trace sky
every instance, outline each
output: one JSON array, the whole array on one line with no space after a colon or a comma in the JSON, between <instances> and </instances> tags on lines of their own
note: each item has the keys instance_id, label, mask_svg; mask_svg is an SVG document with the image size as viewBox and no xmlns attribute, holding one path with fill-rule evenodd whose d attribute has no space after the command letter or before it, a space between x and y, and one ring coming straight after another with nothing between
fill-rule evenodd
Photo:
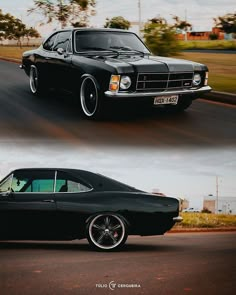
<instances>
[{"instance_id":1,"label":"sky","mask_svg":"<svg viewBox=\"0 0 236 295\"><path fill-rule=\"evenodd\" d=\"M151 192L156 188L161 192L173 197L184 197L190 200L190 206L202 208L203 197L209 194L215 195L216 191L216 175L219 179L219 196L224 197L236 197L236 153L235 149L192 149L161 149L141 148L131 149L127 147L120 148L102 147L81 147L74 145L49 141L42 143L32 140L22 141L13 143L11 140L6 140L0 139L0 178L4 177L11 171L17 168L30 167L55 167L83 169L103 174L140 189Z\"/></svg>"},{"instance_id":2,"label":"sky","mask_svg":"<svg viewBox=\"0 0 236 295\"><path fill-rule=\"evenodd\" d=\"M219 0L146 0L141 0L141 19L144 21L159 15L165 18L171 23L172 15L178 15L182 20L186 16L188 21L192 24L195 30L210 30L214 23L213 18L219 15L223 15L227 13L236 11L236 4L235 0L227 0L225 1ZM95 16L91 18L91 25L98 26L103 26L107 17L109 18L120 15L131 21L138 21L138 0L121 0L117 1L107 0L97 0L96 11L97 12ZM0 7L4 12L8 12L22 19L24 23L33 26L38 26L43 17L37 14L27 15L27 9L33 6L33 0L0 0ZM49 27L39 28L42 35L48 34L51 30L55 28L55 24Z\"/></svg>"}]
</instances>

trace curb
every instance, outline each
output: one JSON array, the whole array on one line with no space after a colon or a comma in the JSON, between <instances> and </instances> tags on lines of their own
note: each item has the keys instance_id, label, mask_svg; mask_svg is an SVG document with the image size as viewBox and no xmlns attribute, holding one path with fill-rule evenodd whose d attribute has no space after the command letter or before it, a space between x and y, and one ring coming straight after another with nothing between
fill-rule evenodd
<instances>
[{"instance_id":1,"label":"curb","mask_svg":"<svg viewBox=\"0 0 236 295\"><path fill-rule=\"evenodd\" d=\"M236 231L236 227L227 227L223 228L178 228L174 228L167 232L168 233L191 233L212 232L234 232Z\"/></svg>"},{"instance_id":2,"label":"curb","mask_svg":"<svg viewBox=\"0 0 236 295\"><path fill-rule=\"evenodd\" d=\"M21 59L19 59L7 57L0 56L0 60L2 60L12 62L21 64L19 63L21 63Z\"/></svg>"},{"instance_id":3,"label":"curb","mask_svg":"<svg viewBox=\"0 0 236 295\"><path fill-rule=\"evenodd\" d=\"M211 92L204 95L203 96L202 98L206 100L215 101L229 104L236 105L236 94L228 93L224 92L212 91ZM21 59L17 59L13 58L0 56L0 60L2 60L16 63L20 64L21 63Z\"/></svg>"},{"instance_id":4,"label":"curb","mask_svg":"<svg viewBox=\"0 0 236 295\"><path fill-rule=\"evenodd\" d=\"M203 99L225 103L236 105L236 94L228 93L224 92L212 91L211 92L204 95L203 94Z\"/></svg>"}]
</instances>

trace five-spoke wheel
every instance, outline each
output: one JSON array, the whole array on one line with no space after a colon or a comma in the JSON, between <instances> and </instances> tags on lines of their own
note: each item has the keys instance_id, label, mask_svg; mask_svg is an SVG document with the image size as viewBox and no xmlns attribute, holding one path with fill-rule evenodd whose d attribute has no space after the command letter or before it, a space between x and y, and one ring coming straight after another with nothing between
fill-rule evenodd
<instances>
[{"instance_id":1,"label":"five-spoke wheel","mask_svg":"<svg viewBox=\"0 0 236 295\"><path fill-rule=\"evenodd\" d=\"M94 248L107 251L116 249L124 244L127 238L127 227L125 223L122 218L114 214L102 214L96 216L92 218L87 227L87 237L89 242Z\"/></svg>"},{"instance_id":2,"label":"five-spoke wheel","mask_svg":"<svg viewBox=\"0 0 236 295\"><path fill-rule=\"evenodd\" d=\"M94 78L90 76L84 78L81 84L80 93L80 101L82 109L83 112L85 116L91 119L94 119L99 118L103 111L104 111L103 106L103 100L99 93L96 83Z\"/></svg>"}]
</instances>

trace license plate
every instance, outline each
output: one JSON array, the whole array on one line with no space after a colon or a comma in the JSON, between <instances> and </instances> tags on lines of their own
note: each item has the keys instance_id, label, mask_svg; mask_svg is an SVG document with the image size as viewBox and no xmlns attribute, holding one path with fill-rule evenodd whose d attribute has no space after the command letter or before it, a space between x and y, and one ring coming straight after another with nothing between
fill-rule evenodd
<instances>
[{"instance_id":1,"label":"license plate","mask_svg":"<svg viewBox=\"0 0 236 295\"><path fill-rule=\"evenodd\" d=\"M163 96L155 97L154 100L154 105L161 105L168 104L172 104L176 105L178 102L178 95L173 95L171 96Z\"/></svg>"}]
</instances>

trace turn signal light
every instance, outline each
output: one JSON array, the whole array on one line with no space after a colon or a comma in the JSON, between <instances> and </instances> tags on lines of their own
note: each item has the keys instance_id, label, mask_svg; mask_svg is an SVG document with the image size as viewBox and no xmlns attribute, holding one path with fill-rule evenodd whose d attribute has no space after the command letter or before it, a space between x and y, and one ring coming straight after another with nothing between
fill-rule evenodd
<instances>
[{"instance_id":1,"label":"turn signal light","mask_svg":"<svg viewBox=\"0 0 236 295\"><path fill-rule=\"evenodd\" d=\"M110 79L109 90L115 92L119 90L120 76L121 75L112 75Z\"/></svg>"},{"instance_id":2,"label":"turn signal light","mask_svg":"<svg viewBox=\"0 0 236 295\"><path fill-rule=\"evenodd\" d=\"M204 86L207 86L208 84L208 71L207 73L206 71L205 76Z\"/></svg>"}]
</instances>

